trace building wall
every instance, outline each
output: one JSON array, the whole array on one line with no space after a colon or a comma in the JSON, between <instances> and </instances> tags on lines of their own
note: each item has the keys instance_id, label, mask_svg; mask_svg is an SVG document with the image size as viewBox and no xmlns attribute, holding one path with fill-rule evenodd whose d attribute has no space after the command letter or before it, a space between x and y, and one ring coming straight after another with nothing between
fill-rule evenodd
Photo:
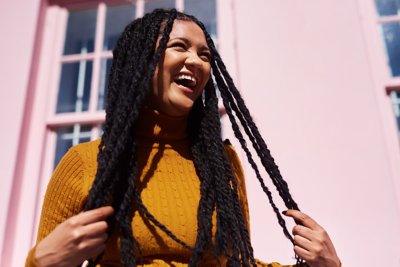
<instances>
[{"instance_id":1,"label":"building wall","mask_svg":"<svg viewBox=\"0 0 400 267\"><path fill-rule=\"evenodd\" d=\"M255 0L250 1L236 1L237 34L241 90L281 170L302 210L311 215L329 231L345 266L396 266L400 265L400 209L395 195L400 193L398 186L400 180L398 143L395 122L389 101L375 68L385 69L383 48L378 46L371 54L369 41L379 39L377 27L374 23L373 1L315 1L271 1ZM249 166L246 165L252 224L252 237L256 255L263 259L287 262L292 255L291 246L284 236ZM372 58L378 53L382 60Z\"/></svg>"},{"instance_id":2,"label":"building wall","mask_svg":"<svg viewBox=\"0 0 400 267\"><path fill-rule=\"evenodd\" d=\"M221 38L234 42L237 49L233 52L222 45L221 50L235 79L293 194L301 209L311 215L327 229L345 266L399 266L400 260L400 211L399 207L400 155L397 133L390 102L383 88L384 57L374 19L373 1L357 0L296 1L290 0L255 0L247 1L231 0L219 0L219 17L231 13L232 25L220 25ZM7 42L1 42L4 60L0 65L0 84L0 120L5 130L0 132L4 145L0 152L0 185L4 192L0 197L0 247L4 266L22 266L28 245L21 236L34 230L22 225L31 224L32 212L25 210L27 199L22 197L14 243L10 245L15 254L10 256L9 243L4 232L12 226L6 224L7 217L15 206L9 202L12 195L13 178L18 170L17 159L26 100L36 64L33 53L40 0L24 2L18 0L0 4L0 31ZM268 203L244 157L242 157L247 176L248 193L251 215L251 234L256 256L267 261L293 262L291 243L285 239ZM29 181L14 181L16 191L23 182L29 185ZM24 222L22 218L23 213L29 214L29 220Z\"/></svg>"},{"instance_id":3,"label":"building wall","mask_svg":"<svg viewBox=\"0 0 400 267\"><path fill-rule=\"evenodd\" d=\"M26 97L30 74L32 61L37 21L38 10L40 1L36 0L28 1L17 0L15 1L0 1L0 31L2 38L0 45L0 49L2 52L2 60L0 64L0 120L2 127L2 131L0 131L0 138L3 142L0 152L0 187L3 191L0 195L0 251L4 251L8 243L4 240L6 228L6 221L8 210L13 208L13 203L9 203L11 195L17 155L21 133L22 121L25 108Z\"/></svg>"}]
</instances>

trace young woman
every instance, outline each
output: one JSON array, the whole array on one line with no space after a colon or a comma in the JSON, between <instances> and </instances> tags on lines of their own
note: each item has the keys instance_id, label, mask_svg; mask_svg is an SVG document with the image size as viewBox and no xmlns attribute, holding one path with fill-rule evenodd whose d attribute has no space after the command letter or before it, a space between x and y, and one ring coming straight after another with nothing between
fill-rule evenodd
<instances>
[{"instance_id":1,"label":"young woman","mask_svg":"<svg viewBox=\"0 0 400 267\"><path fill-rule=\"evenodd\" d=\"M88 259L91 266L202 266L282 266L276 263L266 264L254 259L249 233L249 222L245 182L240 162L230 143L222 141L216 90L219 91L236 136L239 140L274 210L285 235L293 242L298 265L333 267L341 265L327 233L311 218L300 212L270 153L203 24L193 17L173 10L156 10L130 23L119 39L115 50L109 81L105 128L101 140L78 145L70 149L56 169L48 186L41 217L37 243L28 256L25 266L76 266ZM284 214L295 219L297 223L290 235L280 212L273 201L270 190L266 187L240 129L239 121L288 209Z\"/></svg>"}]
</instances>

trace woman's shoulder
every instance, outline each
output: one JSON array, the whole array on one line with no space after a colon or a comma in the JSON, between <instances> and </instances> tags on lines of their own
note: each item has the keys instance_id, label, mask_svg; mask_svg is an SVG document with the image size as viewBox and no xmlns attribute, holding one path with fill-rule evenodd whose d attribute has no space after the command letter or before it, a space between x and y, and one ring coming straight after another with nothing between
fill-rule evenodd
<instances>
[{"instance_id":1,"label":"woman's shoulder","mask_svg":"<svg viewBox=\"0 0 400 267\"><path fill-rule=\"evenodd\" d=\"M57 166L55 173L60 173L58 172L66 173L64 172L70 173L74 173L81 172L85 174L92 174L97 168L97 161L98 147L101 140L96 140L88 142L81 143L71 147L63 157Z\"/></svg>"},{"instance_id":2,"label":"woman's shoulder","mask_svg":"<svg viewBox=\"0 0 400 267\"><path fill-rule=\"evenodd\" d=\"M68 153L74 153L80 160L86 172L91 176L94 174L97 169L97 157L99 149L100 140L98 139L93 141L81 143L71 147Z\"/></svg>"},{"instance_id":3,"label":"woman's shoulder","mask_svg":"<svg viewBox=\"0 0 400 267\"><path fill-rule=\"evenodd\" d=\"M232 163L240 163L240 160L236 151L234 147L231 143L229 139L226 139L223 141L225 152L227 155L228 156L228 160Z\"/></svg>"},{"instance_id":4,"label":"woman's shoulder","mask_svg":"<svg viewBox=\"0 0 400 267\"><path fill-rule=\"evenodd\" d=\"M49 185L54 184L57 188L62 185L70 189L75 187L74 191L78 191L85 195L89 189L96 173L97 167L97 157L100 140L97 140L78 144L70 148L58 164L53 174Z\"/></svg>"},{"instance_id":5,"label":"woman's shoulder","mask_svg":"<svg viewBox=\"0 0 400 267\"><path fill-rule=\"evenodd\" d=\"M79 156L84 157L93 157L97 158L99 143L100 145L100 139L97 139L97 140L81 143L74 146L69 149L71 153L72 152L77 153Z\"/></svg>"}]
</instances>

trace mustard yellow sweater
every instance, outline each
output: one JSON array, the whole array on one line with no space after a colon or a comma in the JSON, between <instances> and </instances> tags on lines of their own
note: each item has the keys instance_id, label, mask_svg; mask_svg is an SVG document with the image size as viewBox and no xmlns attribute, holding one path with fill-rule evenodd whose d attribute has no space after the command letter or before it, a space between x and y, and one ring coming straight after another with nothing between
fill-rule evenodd
<instances>
[{"instance_id":1,"label":"mustard yellow sweater","mask_svg":"<svg viewBox=\"0 0 400 267\"><path fill-rule=\"evenodd\" d=\"M200 197L200 186L199 179L196 173L186 135L186 118L172 118L151 110L144 110L139 121L140 129L136 134L138 142L138 154L137 159L140 172L140 179L141 195L144 203L150 212L179 238L188 244L194 246L197 234L197 209ZM83 208L87 200L89 191L94 179L97 167L98 140L73 146L63 158L57 167L49 183L43 205L37 239L37 243L47 236L58 225L68 218L79 213ZM146 261L145 267L156 266L166 267L171 266L182 267L187 266L190 256L190 252L174 241L167 235L136 211L133 216L132 225L135 237L141 246L142 255ZM232 166L233 171L238 181L240 199L247 223L249 219L245 184L242 167L237 155L231 145L226 145L225 149ZM107 242L105 253L99 266L120 266L118 235L112 235ZM35 246L29 253L26 262L26 267L35 267ZM211 257L205 259L200 266L216 266ZM276 263L266 264L258 261L258 266L278 267L282 265Z\"/></svg>"}]
</instances>

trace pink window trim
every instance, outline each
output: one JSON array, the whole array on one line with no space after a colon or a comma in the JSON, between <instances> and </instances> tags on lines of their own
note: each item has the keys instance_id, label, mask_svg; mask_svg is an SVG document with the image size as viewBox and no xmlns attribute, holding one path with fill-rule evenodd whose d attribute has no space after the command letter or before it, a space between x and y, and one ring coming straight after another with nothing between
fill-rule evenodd
<instances>
[{"instance_id":1,"label":"pink window trim","mask_svg":"<svg viewBox=\"0 0 400 267\"><path fill-rule=\"evenodd\" d=\"M73 7L77 9L87 8L90 3L90 8L96 8L97 12L95 39L95 47L94 52L86 54L74 55L62 55L62 51L59 51L59 58L55 64L59 70L53 79L51 89L52 97L51 97L49 113L46 122L46 129L47 127L45 152L46 158L43 159L42 164L45 166L40 176L42 180L42 184L46 184L53 170L54 149L56 144L56 136L54 129L58 127L79 124L88 124L92 125L92 140L99 131L99 125L105 121L105 111L97 111L98 98L101 61L108 58L112 58L112 52L102 50L106 15L106 6L105 1L88 1L87 4L81 1L77 1ZM89 107L88 111L77 113L66 113L56 114L57 96L61 64L69 62L78 62L82 60L92 60L93 64L90 95ZM44 185L39 191L38 195L44 195L45 190ZM61 39L56 42L62 47L65 39ZM123 3L120 1L111 1L114 3ZM63 21L65 30L67 21ZM69 5L66 9L71 10ZM37 206L39 210L40 205Z\"/></svg>"},{"instance_id":2,"label":"pink window trim","mask_svg":"<svg viewBox=\"0 0 400 267\"><path fill-rule=\"evenodd\" d=\"M97 57L104 58L112 58L112 52L110 51L98 51L100 52L86 53L88 54L70 55L63 55L60 61L63 63L76 62L76 61L85 60L93 60Z\"/></svg>"},{"instance_id":3,"label":"pink window trim","mask_svg":"<svg viewBox=\"0 0 400 267\"><path fill-rule=\"evenodd\" d=\"M392 78L387 81L389 82L386 82L386 90L389 91L394 91L392 90L400 91L400 77L395 77L397 78Z\"/></svg>"},{"instance_id":4,"label":"pink window trim","mask_svg":"<svg viewBox=\"0 0 400 267\"><path fill-rule=\"evenodd\" d=\"M377 18L377 22L382 24L382 23L399 22L400 22L400 16L396 15L394 16L389 16L379 17Z\"/></svg>"},{"instance_id":5,"label":"pink window trim","mask_svg":"<svg viewBox=\"0 0 400 267\"><path fill-rule=\"evenodd\" d=\"M0 266L12 266L12 258L14 253L15 247L14 248L16 231L21 199L21 191L24 175L24 171L26 164L26 154L29 138L31 126L31 115L34 108L34 99L37 89L38 69L34 66L37 66L41 57L41 48L45 18L47 6L47 2L43 0L39 5L36 30L31 62L31 66L29 75L22 122L17 153L16 165L15 166L7 215L4 239L2 242L4 246L1 255Z\"/></svg>"},{"instance_id":6,"label":"pink window trim","mask_svg":"<svg viewBox=\"0 0 400 267\"><path fill-rule=\"evenodd\" d=\"M132 1L116 0L49 0L49 5L54 5L66 8L69 10L77 10L96 7L100 4L103 3L112 4L110 5L117 4L126 4L131 2Z\"/></svg>"}]
</instances>

